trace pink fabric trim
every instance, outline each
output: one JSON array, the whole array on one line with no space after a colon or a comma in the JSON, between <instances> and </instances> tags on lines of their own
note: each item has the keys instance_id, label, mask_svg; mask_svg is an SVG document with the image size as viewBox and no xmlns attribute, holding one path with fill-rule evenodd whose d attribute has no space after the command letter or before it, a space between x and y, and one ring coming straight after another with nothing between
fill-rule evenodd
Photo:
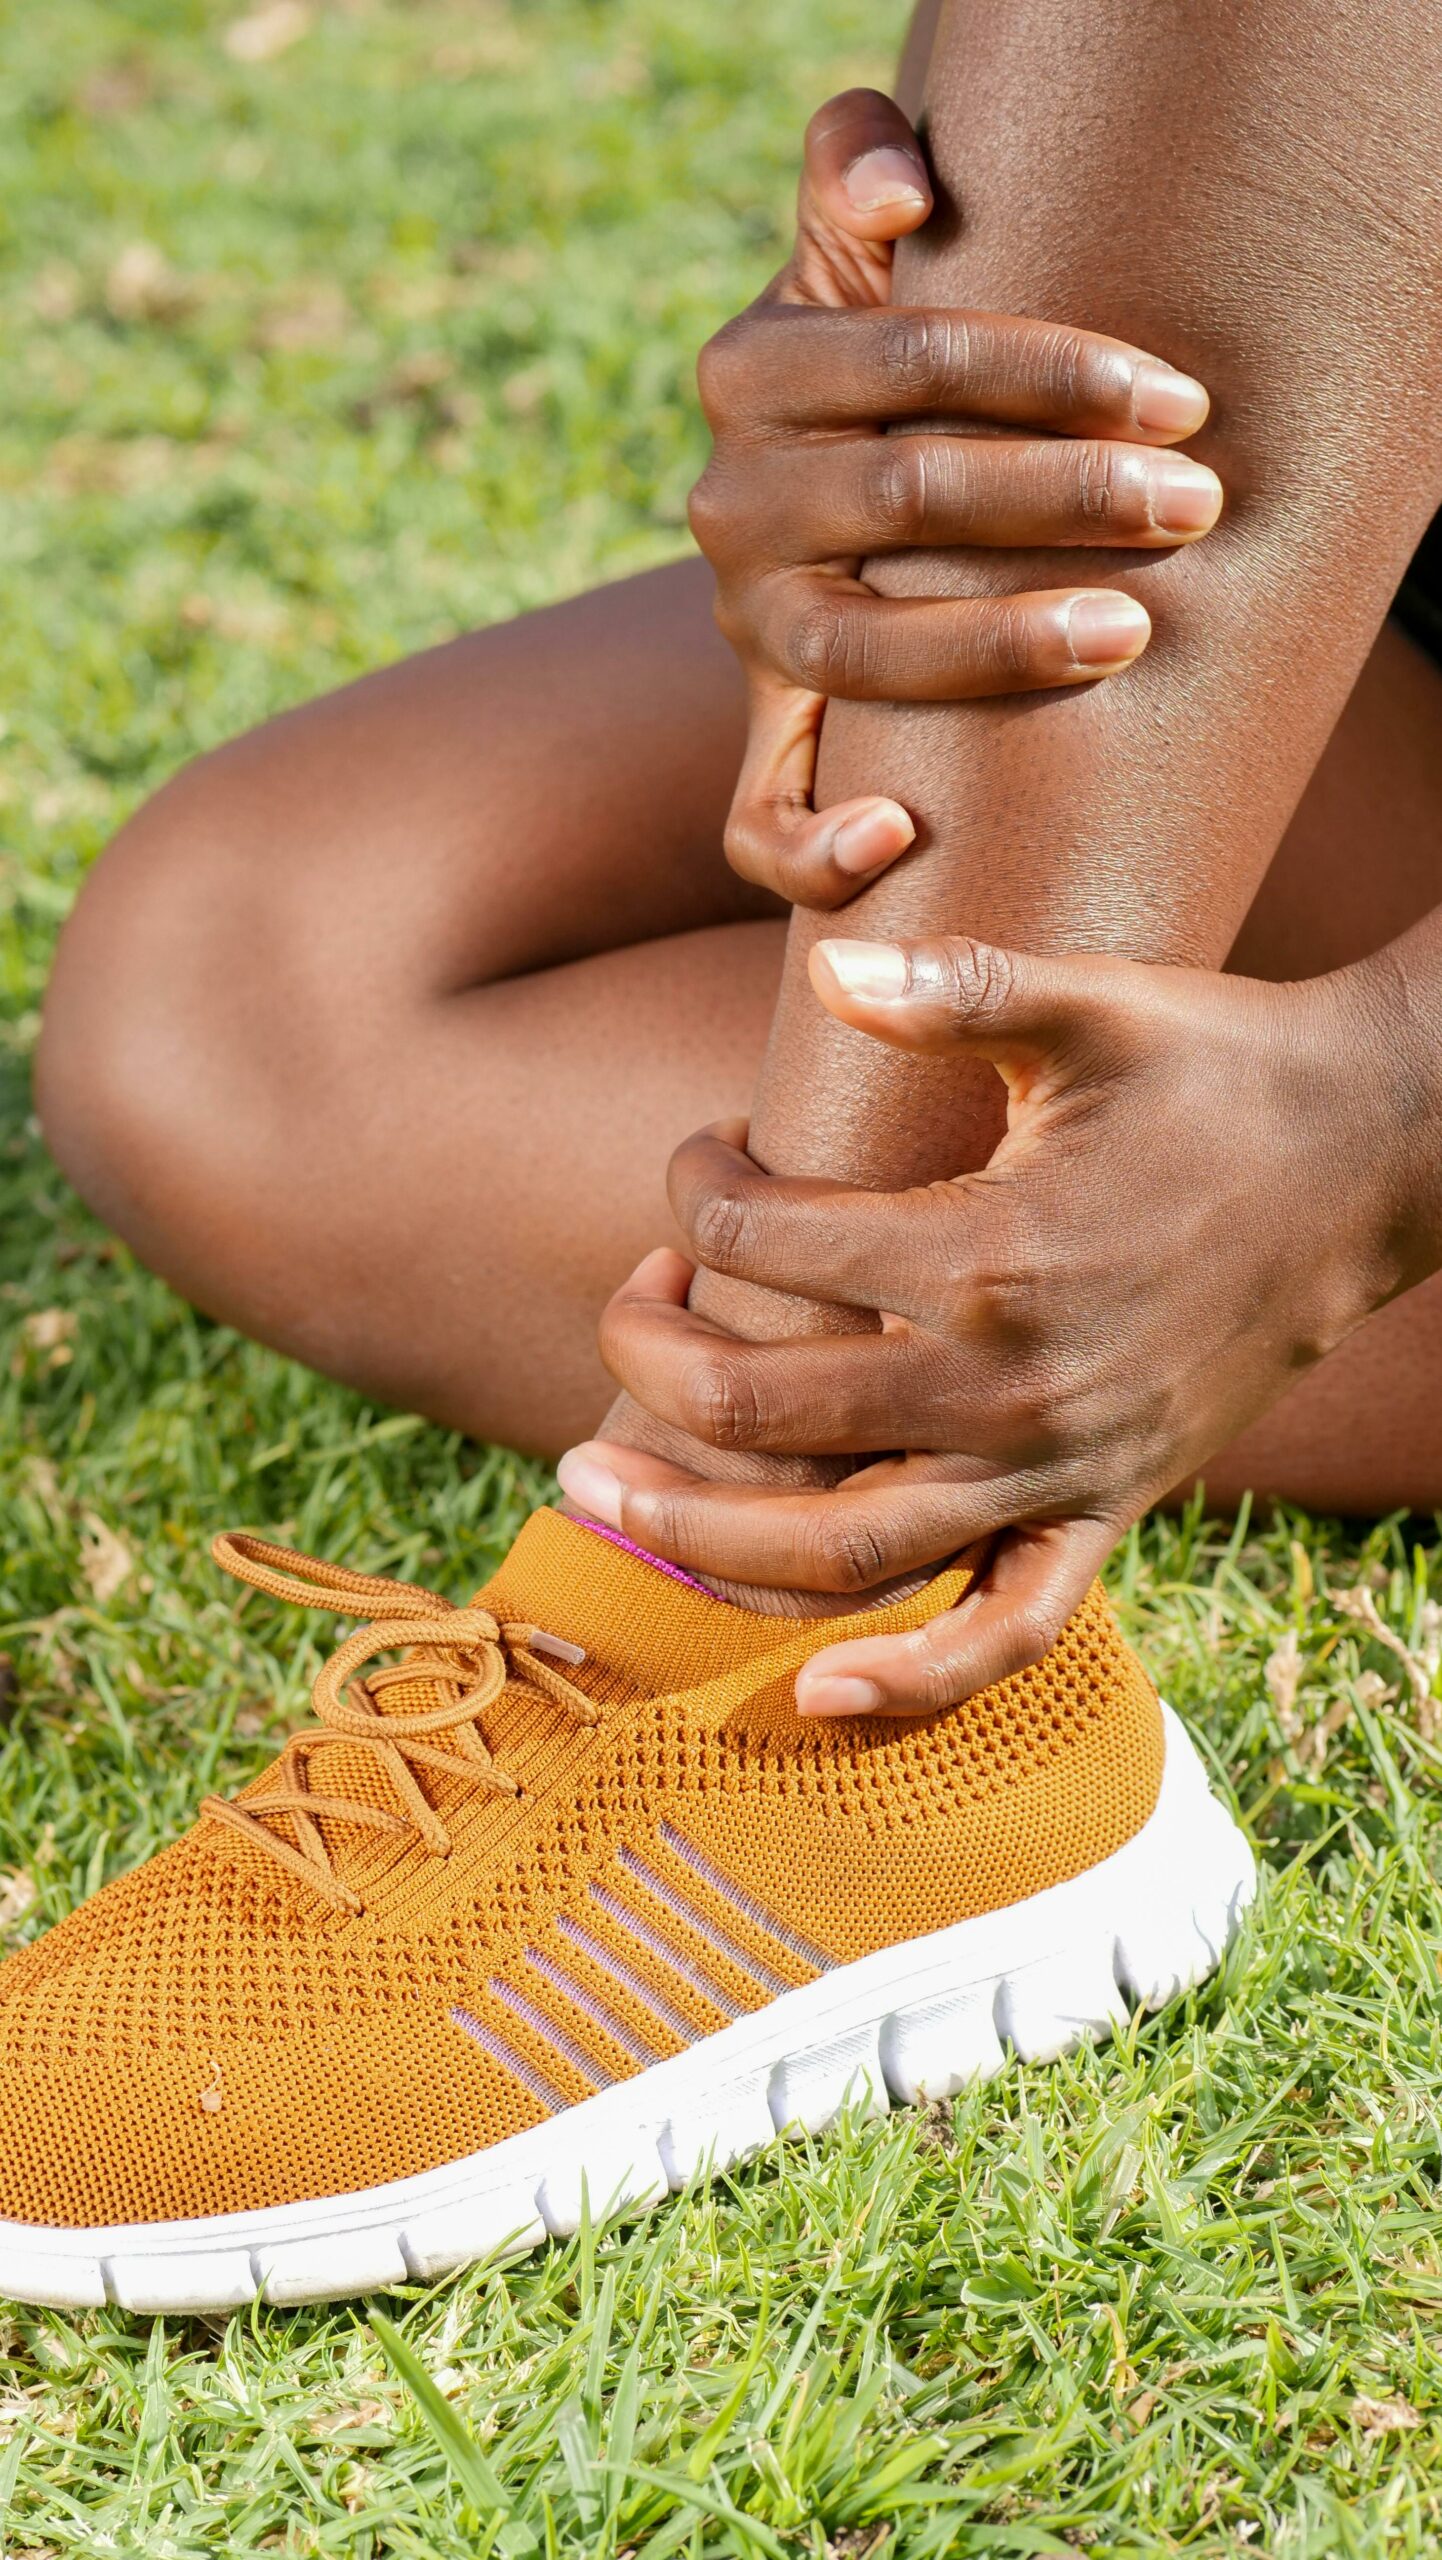
<instances>
[{"instance_id":1,"label":"pink fabric trim","mask_svg":"<svg viewBox=\"0 0 1442 2560\"><path fill-rule=\"evenodd\" d=\"M731 1605L724 1597L673 1564L654 1555L609 1526L587 1517L574 1515L577 1524L595 1533L650 1567L698 1592L703 1596L722 1605Z\"/></svg>"}]
</instances>

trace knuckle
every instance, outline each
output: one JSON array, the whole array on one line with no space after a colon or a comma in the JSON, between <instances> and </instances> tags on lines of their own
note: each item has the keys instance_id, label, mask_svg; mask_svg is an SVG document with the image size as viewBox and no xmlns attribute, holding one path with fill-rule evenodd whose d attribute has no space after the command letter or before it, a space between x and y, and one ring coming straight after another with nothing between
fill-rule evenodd
<instances>
[{"instance_id":1,"label":"knuckle","mask_svg":"<svg viewBox=\"0 0 1442 2560\"><path fill-rule=\"evenodd\" d=\"M803 158L808 171L823 174L828 159L834 157L837 144L844 151L861 148L867 138L868 109L874 108L877 93L863 88L850 88L826 98L811 114L803 136Z\"/></svg>"},{"instance_id":2,"label":"knuckle","mask_svg":"<svg viewBox=\"0 0 1442 2560\"><path fill-rule=\"evenodd\" d=\"M1047 1277L1039 1257L1030 1254L1021 1238L979 1244L970 1260L948 1271L935 1293L937 1315L945 1332L955 1340L984 1342L993 1357L1004 1357L1004 1366L997 1380L997 1393L1004 1394L1007 1413L1021 1423L1045 1397L1045 1385L1038 1383L1038 1346L1043 1332Z\"/></svg>"},{"instance_id":3,"label":"knuckle","mask_svg":"<svg viewBox=\"0 0 1442 2560\"><path fill-rule=\"evenodd\" d=\"M1075 445L1078 521L1089 532L1100 535L1113 527L1126 496L1125 475L1119 470L1116 449L1099 440L1089 440Z\"/></svg>"},{"instance_id":4,"label":"knuckle","mask_svg":"<svg viewBox=\"0 0 1442 2560\"><path fill-rule=\"evenodd\" d=\"M1064 327L1039 324L1031 343L1031 354L1038 388L1045 407L1055 419L1075 416L1084 396L1084 347L1073 331Z\"/></svg>"},{"instance_id":5,"label":"knuckle","mask_svg":"<svg viewBox=\"0 0 1442 2560\"><path fill-rule=\"evenodd\" d=\"M994 1285L992 1275L974 1260L963 1267L951 1267L935 1274L929 1286L923 1311L925 1319L943 1338L962 1341L974 1336L983 1325Z\"/></svg>"},{"instance_id":6,"label":"knuckle","mask_svg":"<svg viewBox=\"0 0 1442 2560\"><path fill-rule=\"evenodd\" d=\"M965 339L960 323L938 322L931 314L901 310L889 316L879 332L878 361L883 379L896 393L909 399L921 397L938 387L949 371L955 371L959 338Z\"/></svg>"},{"instance_id":7,"label":"knuckle","mask_svg":"<svg viewBox=\"0 0 1442 2560\"><path fill-rule=\"evenodd\" d=\"M872 511L877 531L902 542L923 541L929 513L929 487L926 447L915 438L892 437L883 439L872 469Z\"/></svg>"},{"instance_id":8,"label":"knuckle","mask_svg":"<svg viewBox=\"0 0 1442 2560\"><path fill-rule=\"evenodd\" d=\"M868 885L834 871L823 856L811 868L801 861L793 861L778 873L773 883L793 906L819 914L832 913L849 904Z\"/></svg>"},{"instance_id":9,"label":"knuckle","mask_svg":"<svg viewBox=\"0 0 1442 2560\"><path fill-rule=\"evenodd\" d=\"M1077 499L1079 521L1088 533L1099 539L1148 531L1155 525L1149 471L1126 447L1097 440L1075 446L1078 474Z\"/></svg>"},{"instance_id":10,"label":"knuckle","mask_svg":"<svg viewBox=\"0 0 1442 2560\"><path fill-rule=\"evenodd\" d=\"M813 112L806 129L804 148L808 154L838 133L854 130L857 143L871 138L871 129L879 110L890 122L899 114L891 100L875 88L863 85L854 85L830 96Z\"/></svg>"},{"instance_id":11,"label":"knuckle","mask_svg":"<svg viewBox=\"0 0 1442 2560\"><path fill-rule=\"evenodd\" d=\"M1130 416L1131 363L1124 350L1094 343L1067 332L1061 379L1069 416L1126 421Z\"/></svg>"},{"instance_id":12,"label":"knuckle","mask_svg":"<svg viewBox=\"0 0 1442 2560\"><path fill-rule=\"evenodd\" d=\"M1002 690L1026 681L1035 670L1037 653L1034 628L1026 609L1019 599L1003 598L994 600L986 609L979 625L980 642L977 654L982 672Z\"/></svg>"},{"instance_id":13,"label":"knuckle","mask_svg":"<svg viewBox=\"0 0 1442 2560\"><path fill-rule=\"evenodd\" d=\"M823 694L841 693L864 677L866 654L865 629L853 629L853 617L841 603L824 597L813 599L799 615L790 632L788 652L789 671L806 689Z\"/></svg>"},{"instance_id":14,"label":"knuckle","mask_svg":"<svg viewBox=\"0 0 1442 2560\"><path fill-rule=\"evenodd\" d=\"M744 584L737 586L718 578L712 609L714 622L721 635L739 654L743 646L751 637L752 621L748 606L748 591Z\"/></svg>"},{"instance_id":15,"label":"knuckle","mask_svg":"<svg viewBox=\"0 0 1442 2560\"><path fill-rule=\"evenodd\" d=\"M723 837L724 853L729 866L741 879L762 884L769 882L774 867L769 859L766 841L747 811L733 811L727 821Z\"/></svg>"},{"instance_id":16,"label":"knuckle","mask_svg":"<svg viewBox=\"0 0 1442 2560\"><path fill-rule=\"evenodd\" d=\"M1009 1345L1008 1390L1019 1413L1030 1415L1045 1405L1048 1389L1044 1352L1048 1337L1048 1316L1052 1306L1053 1269L1045 1253L1031 1250L1021 1238L988 1275L989 1307L995 1327Z\"/></svg>"},{"instance_id":17,"label":"knuckle","mask_svg":"<svg viewBox=\"0 0 1442 2560\"><path fill-rule=\"evenodd\" d=\"M703 411L713 427L725 421L734 407L740 388L740 376L747 367L752 330L750 313L742 313L730 320L701 347L696 366L697 387Z\"/></svg>"},{"instance_id":18,"label":"knuckle","mask_svg":"<svg viewBox=\"0 0 1442 2560\"><path fill-rule=\"evenodd\" d=\"M890 1569L883 1542L873 1527L863 1518L845 1514L833 1517L823 1513L814 1539L813 1568L822 1578L822 1588L841 1593L865 1592L885 1579Z\"/></svg>"},{"instance_id":19,"label":"knuckle","mask_svg":"<svg viewBox=\"0 0 1442 2560\"><path fill-rule=\"evenodd\" d=\"M1055 1444L1075 1449L1092 1442L1099 1417L1097 1381L1091 1357L1065 1333L1047 1342L1045 1358L1031 1361L1027 1374L1028 1401L1036 1425L1048 1424Z\"/></svg>"},{"instance_id":20,"label":"knuckle","mask_svg":"<svg viewBox=\"0 0 1442 2560\"><path fill-rule=\"evenodd\" d=\"M970 1024L984 1026L994 1017L1003 1013L1014 997L1016 971L1009 952L968 937L956 937L947 946L947 963L955 1002Z\"/></svg>"},{"instance_id":21,"label":"knuckle","mask_svg":"<svg viewBox=\"0 0 1442 2560\"><path fill-rule=\"evenodd\" d=\"M1058 1283L1069 1298L1075 1286L1076 1272L1063 1258L1057 1237L1040 1218L1021 1212L1014 1217L1004 1277L1018 1315L1025 1320L1032 1361L1039 1366L1055 1349L1053 1338Z\"/></svg>"},{"instance_id":22,"label":"knuckle","mask_svg":"<svg viewBox=\"0 0 1442 2560\"><path fill-rule=\"evenodd\" d=\"M1061 1615L1055 1603L1042 1597L1017 1604L1008 1616L1006 1649L1008 1677L1032 1667L1049 1651L1060 1631Z\"/></svg>"},{"instance_id":23,"label":"knuckle","mask_svg":"<svg viewBox=\"0 0 1442 2560\"><path fill-rule=\"evenodd\" d=\"M713 1351L692 1362L681 1383L681 1402L686 1426L709 1446L726 1451L743 1450L755 1446L762 1423L757 1396L745 1373L726 1355Z\"/></svg>"},{"instance_id":24,"label":"knuckle","mask_svg":"<svg viewBox=\"0 0 1442 2560\"><path fill-rule=\"evenodd\" d=\"M1072 420L1130 421L1133 363L1124 348L1100 342L1064 326L1042 326L1038 330L1033 349L1042 398L1053 423L1061 426Z\"/></svg>"},{"instance_id":25,"label":"knuckle","mask_svg":"<svg viewBox=\"0 0 1442 2560\"><path fill-rule=\"evenodd\" d=\"M928 1644L918 1655L913 1688L923 1710L928 1713L939 1713L953 1705L959 1685L957 1668L947 1652Z\"/></svg>"},{"instance_id":26,"label":"knuckle","mask_svg":"<svg viewBox=\"0 0 1442 2560\"><path fill-rule=\"evenodd\" d=\"M686 1232L700 1262L708 1269L721 1274L731 1273L749 1261L755 1218L748 1203L734 1192L712 1189L687 1206Z\"/></svg>"},{"instance_id":27,"label":"knuckle","mask_svg":"<svg viewBox=\"0 0 1442 2560\"><path fill-rule=\"evenodd\" d=\"M1006 1413L1007 1447L1015 1465L1044 1470L1048 1495L1065 1490L1065 1465L1059 1461L1059 1443L1065 1445L1065 1425L1048 1396L1035 1364L1023 1363L1010 1379Z\"/></svg>"},{"instance_id":28,"label":"knuckle","mask_svg":"<svg viewBox=\"0 0 1442 2560\"><path fill-rule=\"evenodd\" d=\"M688 1531L690 1524L686 1502L672 1490L659 1489L646 1494L644 1504L644 1526L647 1543L658 1553L662 1554L689 1545Z\"/></svg>"},{"instance_id":29,"label":"knuckle","mask_svg":"<svg viewBox=\"0 0 1442 2560\"><path fill-rule=\"evenodd\" d=\"M736 520L738 509L714 456L690 491L687 510L690 529L700 549L709 557L720 547Z\"/></svg>"},{"instance_id":30,"label":"knuckle","mask_svg":"<svg viewBox=\"0 0 1442 2560\"><path fill-rule=\"evenodd\" d=\"M613 1298L603 1310L598 1326L598 1348L604 1366L618 1382L625 1384L634 1376L636 1365L633 1356L636 1347L632 1327L626 1310Z\"/></svg>"}]
</instances>

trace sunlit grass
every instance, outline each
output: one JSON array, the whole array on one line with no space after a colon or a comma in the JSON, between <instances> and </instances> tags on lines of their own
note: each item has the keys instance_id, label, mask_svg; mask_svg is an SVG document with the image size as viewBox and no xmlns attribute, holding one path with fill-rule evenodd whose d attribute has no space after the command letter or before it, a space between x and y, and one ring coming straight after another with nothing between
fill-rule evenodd
<instances>
[{"instance_id":1,"label":"sunlit grass","mask_svg":"<svg viewBox=\"0 0 1442 2560\"><path fill-rule=\"evenodd\" d=\"M230 11L173 0L12 11L0 37L0 303L9 362L0 416L0 1654L0 1940L15 1944L180 1828L206 1787L244 1776L297 1709L326 1631L294 1654L265 1603L237 1612L204 1547L231 1520L284 1524L302 1544L463 1593L545 1488L535 1469L375 1409L196 1319L104 1239L47 1165L27 1118L26 1067L51 939L86 864L125 809L197 746L402 649L675 550L700 449L689 355L779 257L800 126L827 87L883 73L897 18L846 0L532 0L510 7L364 0L291 14L296 41L258 61L225 50ZM592 2554L1140 2553L1431 2554L1438 2548L1439 2088L1436 1749L1413 1694L1435 1662L1442 1567L1434 1528L1228 1527L1151 1523L1114 1565L1112 1584L1153 1669L1253 1826L1269 1870L1261 1907L1215 1985L1110 2048L1017 2076L927 2116L868 2123L523 2264L388 2301L399 2349L355 2306L184 2324L0 2310L0 2553L15 2554ZM1357 1617L1359 1588L1418 1670Z\"/></svg>"}]
</instances>

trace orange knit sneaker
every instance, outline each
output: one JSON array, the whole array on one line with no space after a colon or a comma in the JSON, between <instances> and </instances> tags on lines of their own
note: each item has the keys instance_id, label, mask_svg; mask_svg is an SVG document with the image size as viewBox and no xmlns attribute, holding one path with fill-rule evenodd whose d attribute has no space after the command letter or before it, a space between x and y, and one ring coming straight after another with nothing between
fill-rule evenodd
<instances>
[{"instance_id":1,"label":"orange knit sneaker","mask_svg":"<svg viewBox=\"0 0 1442 2560\"><path fill-rule=\"evenodd\" d=\"M473 1607L317 1563L252 1536L216 1541L219 1561L275 1595L374 1619L343 1642L315 1683L317 1718L234 1803L208 1802L191 1833L0 1966L0 2297L166 2313L318 2298L402 2283L575 2228L582 2206L640 2205L796 2126L820 2130L846 2101L944 2097L1015 2053L1043 2059L1208 1972L1254 1887L1250 1853L1094 1591L1041 1665L925 1722L802 1722L791 1689L817 1626L746 1613L570 1519L540 1512ZM824 1627L825 1641L919 1622L965 1590L961 1567L909 1602Z\"/></svg>"}]
</instances>

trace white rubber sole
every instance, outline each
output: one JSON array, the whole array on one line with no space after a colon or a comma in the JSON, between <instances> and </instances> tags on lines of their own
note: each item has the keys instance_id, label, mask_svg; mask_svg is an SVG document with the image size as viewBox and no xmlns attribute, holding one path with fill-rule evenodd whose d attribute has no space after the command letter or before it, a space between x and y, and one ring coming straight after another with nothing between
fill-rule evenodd
<instances>
[{"instance_id":1,"label":"white rubber sole","mask_svg":"<svg viewBox=\"0 0 1442 2560\"><path fill-rule=\"evenodd\" d=\"M875 2107L946 2097L1001 2070L1008 2056L1042 2062L1112 2030L1137 2005L1154 2010L1213 1971L1255 1889L1255 1863L1243 1835L1211 1793L1194 1746L1166 1708L1166 1761L1158 1803L1144 1830L1099 1865L1026 1901L837 1967L680 2053L489 2149L416 2176L348 2194L194 2220L70 2230L0 2221L0 2297L66 2308L114 2303L146 2315L228 2310L256 2298L286 2305L390 2288L526 2249L577 2229L584 2192L595 2215L645 2207L712 2169L733 2166L792 2129L822 2132L849 2102Z\"/></svg>"}]
</instances>

